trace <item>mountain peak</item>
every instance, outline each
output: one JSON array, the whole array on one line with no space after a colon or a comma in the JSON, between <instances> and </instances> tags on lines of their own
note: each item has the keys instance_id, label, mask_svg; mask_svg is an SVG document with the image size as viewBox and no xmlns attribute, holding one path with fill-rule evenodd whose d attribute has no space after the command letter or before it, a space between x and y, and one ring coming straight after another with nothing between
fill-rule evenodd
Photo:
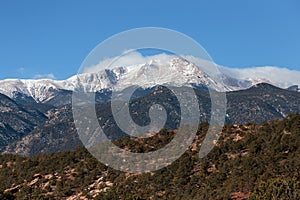
<instances>
[{"instance_id":1,"label":"mountain peak","mask_svg":"<svg viewBox=\"0 0 300 200\"><path fill-rule=\"evenodd\" d=\"M31 97L37 102L41 102L46 101L52 98L53 92L60 90L94 92L102 90L121 90L133 85L137 85L144 88L167 84L175 86L205 86L218 91L231 91L245 89L262 82L266 82L280 87L298 84L297 82L291 84L291 81L287 82L279 81L273 78L268 79L269 72L270 68L265 68L249 69L250 74L244 69L233 69L222 67L218 71L215 67L216 65L209 61L200 61L195 58L191 58L187 59L173 55L162 54L162 55L153 56L148 59L144 58L144 63L129 65L119 63L111 68L107 69L100 68L96 73L84 73L76 75L66 80L56 81L58 80L31 80L9 79L0 81L0 93L4 94L12 98L21 94L27 96ZM297 73L293 71L288 72L286 68L281 70L286 76L290 74L291 77L298 77ZM275 70L279 73L280 69Z\"/></svg>"}]
</instances>

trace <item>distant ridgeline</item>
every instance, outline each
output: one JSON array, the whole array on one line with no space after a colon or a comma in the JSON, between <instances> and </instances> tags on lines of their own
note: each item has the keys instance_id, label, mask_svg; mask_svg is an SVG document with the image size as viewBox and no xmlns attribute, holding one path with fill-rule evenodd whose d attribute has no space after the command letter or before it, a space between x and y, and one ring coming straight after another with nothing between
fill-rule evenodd
<instances>
[{"instance_id":1,"label":"distant ridgeline","mask_svg":"<svg viewBox=\"0 0 300 200\"><path fill-rule=\"evenodd\" d=\"M14 98L10 98L4 95L0 95L0 152L13 153L23 155L35 155L41 153L50 153L71 150L83 145L78 137L74 123L71 104L72 100L72 92L67 90L50 90L51 98L46 99L42 102L37 102L33 99L19 93L15 94ZM276 119L282 119L292 113L300 113L300 93L295 91L296 86L292 86L292 90L281 89L265 83L261 83L248 89L236 91L226 92L227 102L226 124L246 124L250 122L261 124L265 121ZM130 113L134 121L141 125L145 125L149 122L149 106L153 105L153 102L160 104L166 109L168 116L164 129L173 130L177 128L180 123L180 108L176 96L172 95L165 87L157 86L152 88L142 89L136 92L130 102ZM127 135L119 129L116 123L113 119L110 102L111 90L102 90L97 92L95 97L97 115L99 119L99 124L109 138L116 140ZM199 106L201 113L198 120L201 122L209 121L210 117L211 101L208 90L199 86L194 88L199 100Z\"/></svg>"},{"instance_id":2,"label":"distant ridgeline","mask_svg":"<svg viewBox=\"0 0 300 200\"><path fill-rule=\"evenodd\" d=\"M294 85L287 88L287 89L291 91L296 91L296 92L300 91L299 86L298 85Z\"/></svg>"}]
</instances>

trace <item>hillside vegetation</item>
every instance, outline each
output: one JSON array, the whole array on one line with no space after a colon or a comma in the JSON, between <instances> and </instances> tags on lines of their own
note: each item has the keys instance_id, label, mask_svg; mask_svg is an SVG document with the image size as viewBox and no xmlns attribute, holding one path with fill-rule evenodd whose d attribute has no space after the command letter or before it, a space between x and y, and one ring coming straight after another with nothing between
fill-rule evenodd
<instances>
[{"instance_id":1,"label":"hillside vegetation","mask_svg":"<svg viewBox=\"0 0 300 200\"><path fill-rule=\"evenodd\" d=\"M208 123L200 123L196 139L190 149L175 162L163 169L151 173L139 174L129 174L112 169L102 164L95 159L82 147L78 148L74 151L63 152L45 155L39 155L32 157L24 157L8 154L0 156L0 199L116 199L244 199L300 199L300 147L300 114L292 114L282 120L266 122L261 125L253 123L241 125L234 124L225 126L222 135L214 148L207 157L199 160L198 153L208 127ZM140 139L132 140L128 137L114 142L119 146L135 152L146 152L163 146L171 140L176 131L168 131L164 129L154 137L144 140Z\"/></svg>"}]
</instances>

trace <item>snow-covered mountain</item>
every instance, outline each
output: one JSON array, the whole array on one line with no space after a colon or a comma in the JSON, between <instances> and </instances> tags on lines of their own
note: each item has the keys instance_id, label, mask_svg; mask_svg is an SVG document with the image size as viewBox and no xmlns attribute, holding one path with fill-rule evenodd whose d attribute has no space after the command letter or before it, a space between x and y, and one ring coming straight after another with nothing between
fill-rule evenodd
<instances>
[{"instance_id":1,"label":"snow-covered mountain","mask_svg":"<svg viewBox=\"0 0 300 200\"><path fill-rule=\"evenodd\" d=\"M34 99L39 102L41 102L47 99L51 96L51 92L54 90L63 89L63 87L59 84L59 81L47 80L22 80L8 79L6 80L0 81L0 93L4 94L12 98L14 98L17 94L21 94L20 93L33 98Z\"/></svg>"},{"instance_id":2,"label":"snow-covered mountain","mask_svg":"<svg viewBox=\"0 0 300 200\"><path fill-rule=\"evenodd\" d=\"M300 85L300 72L284 69L272 67L267 67L243 69L235 69L223 67L219 67L216 71L217 65L211 62L205 61L191 57L185 59L172 55L164 55L148 58L144 63L125 65L112 66L108 70L100 66L97 71L83 73L74 76L66 80L18 80L10 79L0 81L0 93L4 94L12 98L21 93L32 98L38 102L43 102L52 98L55 91L60 90L82 91L93 92L105 89L120 90L133 85L138 85L145 88L157 85L167 84L171 85L180 86L194 85L199 86L205 85L218 91L229 91L245 89L250 87L258 83L265 82L284 88L294 85Z\"/></svg>"}]
</instances>

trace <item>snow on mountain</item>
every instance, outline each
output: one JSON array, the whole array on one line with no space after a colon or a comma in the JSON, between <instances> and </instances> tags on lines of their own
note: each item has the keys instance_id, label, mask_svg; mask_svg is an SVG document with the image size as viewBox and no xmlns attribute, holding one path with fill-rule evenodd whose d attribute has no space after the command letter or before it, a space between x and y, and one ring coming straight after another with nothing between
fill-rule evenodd
<instances>
[{"instance_id":1,"label":"snow on mountain","mask_svg":"<svg viewBox=\"0 0 300 200\"><path fill-rule=\"evenodd\" d=\"M215 63L195 58L190 56L185 59L174 55L161 54L161 55L150 56L143 59L138 59L138 64L133 64L126 59L126 63L118 62L111 66L107 69L102 66L93 66L93 71L87 69L84 73L76 75L66 80L19 80L9 79L0 81L0 92L12 98L18 93L24 94L33 98L38 102L43 102L51 99L55 91L60 90L64 90L94 92L104 89L121 90L133 85L138 85L145 88L157 85L167 84L177 86L197 85L201 86L205 85L218 91L228 91L246 89L258 83L265 82L284 88L294 85L300 85L300 72L291 70L273 67L262 67L243 69L235 69L223 67L218 67Z\"/></svg>"},{"instance_id":2,"label":"snow on mountain","mask_svg":"<svg viewBox=\"0 0 300 200\"><path fill-rule=\"evenodd\" d=\"M123 70L123 68L117 68L112 70L105 70L98 73L80 74L74 76L66 80L57 80L45 79L35 80L27 79L29 80L15 79L8 79L0 81L0 93L4 94L14 99L17 93L21 93L33 98L38 102L43 102L51 99L57 90L64 90L93 92L98 91L103 89L112 88L113 85L117 83L119 77Z\"/></svg>"},{"instance_id":3,"label":"snow on mountain","mask_svg":"<svg viewBox=\"0 0 300 200\"><path fill-rule=\"evenodd\" d=\"M220 91L230 90L232 88L229 88L221 82L217 81L194 64L184 59L174 56L169 56L169 60L150 60L144 64L129 66L124 70L125 73L120 77L119 82L114 88L117 90L123 89L132 85L137 85L145 88L153 86L158 85L168 84L176 86L187 86L192 84L197 85L204 85Z\"/></svg>"},{"instance_id":4,"label":"snow on mountain","mask_svg":"<svg viewBox=\"0 0 300 200\"><path fill-rule=\"evenodd\" d=\"M287 68L282 68L271 66L265 66L263 67L242 68L236 69L238 68L231 68L221 67L220 70L225 74L228 76L235 77L242 80L247 80L249 81L253 84L251 85L263 82L269 83L282 88L287 88L293 85L299 85L300 87L300 71L285 69Z\"/></svg>"},{"instance_id":5,"label":"snow on mountain","mask_svg":"<svg viewBox=\"0 0 300 200\"><path fill-rule=\"evenodd\" d=\"M117 67L113 69L105 69L96 73L85 73L76 75L64 81L61 81L60 84L64 89L69 90L76 91L95 92L104 89L109 89L116 85L121 77L125 72L125 68L123 67Z\"/></svg>"},{"instance_id":6,"label":"snow on mountain","mask_svg":"<svg viewBox=\"0 0 300 200\"><path fill-rule=\"evenodd\" d=\"M4 94L12 98L17 94L15 93L21 93L34 98L37 101L43 101L50 97L50 95L51 91L59 89L63 89L62 88L56 81L48 80L20 80L9 79L1 81L0 82L0 93Z\"/></svg>"}]
</instances>

